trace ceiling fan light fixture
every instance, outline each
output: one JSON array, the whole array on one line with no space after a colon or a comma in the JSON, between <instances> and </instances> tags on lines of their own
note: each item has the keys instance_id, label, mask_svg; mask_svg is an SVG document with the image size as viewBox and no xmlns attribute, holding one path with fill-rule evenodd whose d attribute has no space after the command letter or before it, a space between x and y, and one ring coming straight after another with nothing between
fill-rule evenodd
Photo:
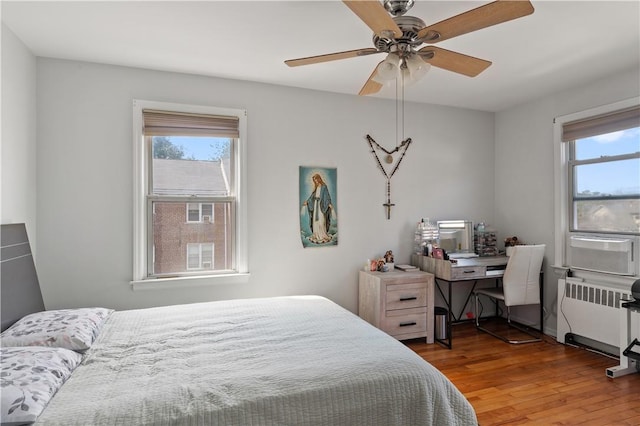
<instances>
[{"instance_id":1,"label":"ceiling fan light fixture","mask_svg":"<svg viewBox=\"0 0 640 426\"><path fill-rule=\"evenodd\" d=\"M405 88L406 87L410 86L417 82L417 80L413 78L410 71L408 67L402 67L401 70L402 80L402 84Z\"/></svg>"},{"instance_id":2,"label":"ceiling fan light fixture","mask_svg":"<svg viewBox=\"0 0 640 426\"><path fill-rule=\"evenodd\" d=\"M382 84L386 83L388 81L396 79L398 76L400 63L400 59L398 55L394 53L389 53L384 61L379 64L377 68L376 73L374 80Z\"/></svg>"},{"instance_id":3,"label":"ceiling fan light fixture","mask_svg":"<svg viewBox=\"0 0 640 426\"><path fill-rule=\"evenodd\" d=\"M431 64L426 62L417 54L413 54L406 58L405 62L410 76L412 81L417 81L424 77L431 68Z\"/></svg>"}]
</instances>

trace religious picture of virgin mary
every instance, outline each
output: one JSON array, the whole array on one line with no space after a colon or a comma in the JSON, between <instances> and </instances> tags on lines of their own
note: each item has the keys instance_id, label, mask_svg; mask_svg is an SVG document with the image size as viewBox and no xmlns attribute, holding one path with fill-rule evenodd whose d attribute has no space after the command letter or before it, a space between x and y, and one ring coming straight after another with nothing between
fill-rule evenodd
<instances>
[{"instance_id":1,"label":"religious picture of virgin mary","mask_svg":"<svg viewBox=\"0 0 640 426\"><path fill-rule=\"evenodd\" d=\"M315 247L337 245L338 239L337 207L336 203L337 199L336 191L337 185L337 169L333 168L306 167L300 166L299 170L300 220L300 230L303 247Z\"/></svg>"}]
</instances>

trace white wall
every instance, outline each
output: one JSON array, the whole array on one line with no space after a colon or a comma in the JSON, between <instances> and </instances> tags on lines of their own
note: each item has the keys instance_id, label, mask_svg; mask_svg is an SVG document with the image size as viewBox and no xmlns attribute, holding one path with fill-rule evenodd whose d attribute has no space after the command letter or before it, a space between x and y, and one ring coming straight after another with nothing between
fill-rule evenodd
<instances>
[{"instance_id":1,"label":"white wall","mask_svg":"<svg viewBox=\"0 0 640 426\"><path fill-rule=\"evenodd\" d=\"M306 293L323 294L355 312L357 304L357 270L365 260L392 248L398 262L408 261L414 224L419 218L466 218L495 225L501 238L515 234L526 242L547 243L545 278L547 331L554 335L556 318L555 277L549 264L553 258L553 118L640 94L637 69L499 112L495 114L429 105L408 104L405 135L415 140L392 183L392 220L384 219L384 179L377 169L364 138L368 132L385 147L395 146L394 102L221 79L47 59L36 59L3 23L2 28L2 164L1 223L26 222L34 250L47 308L100 305L121 309L204 300ZM251 281L244 285L133 292L128 283L131 278L132 182L131 102L132 98L245 108L249 111L249 203ZM299 164L338 167L340 245L332 248L303 249L298 236L297 172ZM520 313L535 319L535 312Z\"/></svg>"},{"instance_id":2,"label":"white wall","mask_svg":"<svg viewBox=\"0 0 640 426\"><path fill-rule=\"evenodd\" d=\"M19 39L2 23L1 28L1 83L2 99L1 130L1 148L0 223L25 223L35 256L36 238L36 73L36 59Z\"/></svg>"},{"instance_id":3,"label":"white wall","mask_svg":"<svg viewBox=\"0 0 640 426\"><path fill-rule=\"evenodd\" d=\"M376 99L198 76L39 58L37 69L37 132L38 270L47 308L100 305L119 309L217 299L297 294L323 294L355 313L357 306L357 272L367 258L379 256L391 248L399 262L409 262L415 223L422 217L441 219L463 218L494 223L494 115L490 113L428 105L408 104L405 135L414 141L392 181L392 219L385 220L385 179L378 169L364 136L368 133L386 148L395 147L395 103ZM132 277L132 102L133 98L150 100L240 108L248 110L249 249L251 278L248 284L132 292L129 283ZM338 247L302 249L299 233L298 166L338 167L338 197L339 243Z\"/></svg>"},{"instance_id":4,"label":"white wall","mask_svg":"<svg viewBox=\"0 0 640 426\"><path fill-rule=\"evenodd\" d=\"M1 223L26 222L37 257L37 265L47 308L99 305L121 309L204 300L309 293L325 295L355 312L357 304L357 271L366 259L393 249L399 262L408 261L414 224L420 217L480 219L498 228L500 238L515 234L526 242L547 243L545 278L547 331L554 335L556 318L555 277L549 264L553 258L553 118L640 94L637 69L499 112L495 114L429 105L408 104L405 135L415 140L392 183L392 220L384 219L384 179L377 169L364 138L368 132L385 147L395 146L394 102L221 79L47 59L38 59L2 24L2 170ZM242 285L135 292L131 290L132 171L131 102L132 98L244 108L249 112L250 283ZM303 249L298 236L297 172L300 165L338 167L340 245L332 248ZM520 313L535 319L535 312Z\"/></svg>"},{"instance_id":5,"label":"white wall","mask_svg":"<svg viewBox=\"0 0 640 426\"><path fill-rule=\"evenodd\" d=\"M554 239L554 181L553 118L640 95L640 70L636 68L622 73L614 74L605 79L521 105L496 114L495 179L495 220L499 224L500 240L507 236L516 235L527 243L543 243L547 245L546 250L545 287L546 327L547 333L556 335L557 277L551 267L555 256ZM531 311L523 315L531 317ZM537 318L534 311L532 318Z\"/></svg>"}]
</instances>

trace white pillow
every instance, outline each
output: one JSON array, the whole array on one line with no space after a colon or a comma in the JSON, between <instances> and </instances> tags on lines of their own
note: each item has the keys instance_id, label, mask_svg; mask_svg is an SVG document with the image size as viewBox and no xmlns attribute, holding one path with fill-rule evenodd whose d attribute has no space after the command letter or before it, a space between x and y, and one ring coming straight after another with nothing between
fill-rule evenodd
<instances>
[{"instance_id":1,"label":"white pillow","mask_svg":"<svg viewBox=\"0 0 640 426\"><path fill-rule=\"evenodd\" d=\"M0 367L1 411L0 421L2 425L33 424L47 405L51 398L67 379L82 359L81 355L73 351L61 348L41 347L4 347L0 349L1 361Z\"/></svg>"},{"instance_id":2,"label":"white pillow","mask_svg":"<svg viewBox=\"0 0 640 426\"><path fill-rule=\"evenodd\" d=\"M86 351L92 344L99 333L105 320L114 310L104 308L79 308L71 309L44 311L31 314L24 317L18 321L0 335L1 344L6 347L17 346L42 346L59 347L80 352Z\"/></svg>"}]
</instances>

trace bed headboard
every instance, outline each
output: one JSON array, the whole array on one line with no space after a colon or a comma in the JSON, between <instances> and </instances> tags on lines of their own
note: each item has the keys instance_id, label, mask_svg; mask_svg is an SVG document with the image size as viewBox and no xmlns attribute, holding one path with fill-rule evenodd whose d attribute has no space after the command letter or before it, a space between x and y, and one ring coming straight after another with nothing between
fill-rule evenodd
<instances>
[{"instance_id":1,"label":"bed headboard","mask_svg":"<svg viewBox=\"0 0 640 426\"><path fill-rule=\"evenodd\" d=\"M31 313L45 310L43 300L27 234L25 224L2 224L0 228L0 239L1 243L0 258L1 312L1 326L2 332L19 319Z\"/></svg>"}]
</instances>

